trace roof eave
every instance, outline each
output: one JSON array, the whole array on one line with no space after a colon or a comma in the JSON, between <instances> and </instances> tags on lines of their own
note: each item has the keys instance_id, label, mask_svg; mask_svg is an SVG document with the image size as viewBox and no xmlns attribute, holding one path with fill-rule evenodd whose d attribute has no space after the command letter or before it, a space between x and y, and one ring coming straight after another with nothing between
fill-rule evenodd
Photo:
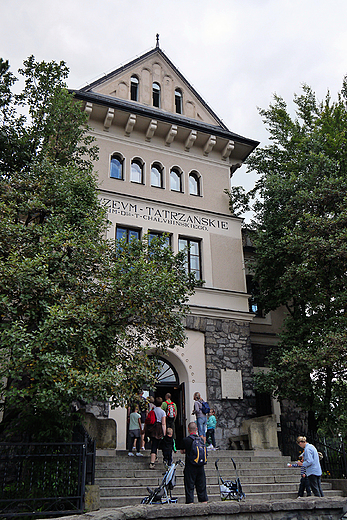
<instances>
[{"instance_id":1,"label":"roof eave","mask_svg":"<svg viewBox=\"0 0 347 520\"><path fill-rule=\"evenodd\" d=\"M217 126L197 121L178 114L173 114L162 110L125 100L91 92L87 92L83 90L69 90L74 94L75 98L82 101L94 103L119 110L132 113L153 119L163 121L201 132L232 140L250 147L250 150L247 156L259 145L259 142L236 134L221 126Z\"/></svg>"}]
</instances>

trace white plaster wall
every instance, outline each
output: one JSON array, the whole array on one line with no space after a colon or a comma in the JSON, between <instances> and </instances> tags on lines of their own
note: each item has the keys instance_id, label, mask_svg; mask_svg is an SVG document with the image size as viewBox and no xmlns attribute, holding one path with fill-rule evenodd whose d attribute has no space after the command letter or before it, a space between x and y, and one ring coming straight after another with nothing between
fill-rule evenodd
<instances>
[{"instance_id":1,"label":"white plaster wall","mask_svg":"<svg viewBox=\"0 0 347 520\"><path fill-rule=\"evenodd\" d=\"M177 371L180 383L185 382L185 388L186 420L186 427L190 421L195 421L195 417L191 413L193 406L193 396L196 391L200 392L203 398L206 398L206 372L204 342L204 334L197 331L186 330L187 342L184 348L177 348L173 350L169 350L164 357L174 366ZM126 436L127 414L126 408L120 408L110 409L109 417L115 420L117 424L117 450L126 450Z\"/></svg>"},{"instance_id":2,"label":"white plaster wall","mask_svg":"<svg viewBox=\"0 0 347 520\"><path fill-rule=\"evenodd\" d=\"M109 418L114 419L117 425L117 450L126 450L126 436L127 416L127 412L126 408L120 408L110 409Z\"/></svg>"}]
</instances>

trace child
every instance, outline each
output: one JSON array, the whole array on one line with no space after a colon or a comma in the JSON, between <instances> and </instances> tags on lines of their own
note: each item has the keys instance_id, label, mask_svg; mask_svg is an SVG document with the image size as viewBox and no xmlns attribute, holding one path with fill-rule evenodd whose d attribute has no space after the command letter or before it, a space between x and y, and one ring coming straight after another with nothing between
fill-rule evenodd
<instances>
[{"instance_id":1,"label":"child","mask_svg":"<svg viewBox=\"0 0 347 520\"><path fill-rule=\"evenodd\" d=\"M209 415L208 413L207 428L207 435L206 433L207 444L209 443L207 449L212 451L216 451L215 434L216 423L215 410L211 409Z\"/></svg>"},{"instance_id":2,"label":"child","mask_svg":"<svg viewBox=\"0 0 347 520\"><path fill-rule=\"evenodd\" d=\"M130 415L129 428L128 453L128 456L135 456L132 452L132 447L136 438L136 449L137 451L136 456L144 456L140 452L141 440L141 436L143 432L141 424L141 416L139 412L138 414L139 409L138 405L133 405L133 411Z\"/></svg>"},{"instance_id":3,"label":"child","mask_svg":"<svg viewBox=\"0 0 347 520\"><path fill-rule=\"evenodd\" d=\"M304 492L306 489L307 496L311 496L311 490L308 478L306 474L306 470L305 466L301 466L297 463L292 464L288 463L287 467L301 467L301 478L299 486L298 495L298 497L302 497L304 496ZM299 455L299 459L303 460L304 453L303 453Z\"/></svg>"},{"instance_id":4,"label":"child","mask_svg":"<svg viewBox=\"0 0 347 520\"><path fill-rule=\"evenodd\" d=\"M166 433L166 435L161 439L160 444L161 449L163 454L163 461L167 466L171 466L172 462L172 452L173 450L176 454L176 449L175 442L173 438L173 429L171 428L167 428Z\"/></svg>"}]
</instances>

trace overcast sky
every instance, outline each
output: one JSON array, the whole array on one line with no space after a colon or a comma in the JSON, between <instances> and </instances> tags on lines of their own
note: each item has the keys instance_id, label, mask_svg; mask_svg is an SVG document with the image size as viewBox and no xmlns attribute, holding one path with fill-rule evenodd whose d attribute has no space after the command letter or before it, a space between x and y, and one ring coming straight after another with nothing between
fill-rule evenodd
<instances>
[{"instance_id":1,"label":"overcast sky","mask_svg":"<svg viewBox=\"0 0 347 520\"><path fill-rule=\"evenodd\" d=\"M343 78L347 71L347 0L232 0L0 0L1 23L0 38L0 56L10 61L12 72L16 72L25 58L32 54L39 60L64 60L70 68L69 88L79 88L153 48L156 42L156 33L160 33L160 47L231 131L259 141L266 145L267 134L256 107L267 108L274 92L280 95L291 105L294 93L299 93L302 83L309 84L321 100L329 89L333 98L341 88ZM248 189L253 186L255 174L247 174L243 166L232 181L237 184L242 184Z\"/></svg>"}]
</instances>

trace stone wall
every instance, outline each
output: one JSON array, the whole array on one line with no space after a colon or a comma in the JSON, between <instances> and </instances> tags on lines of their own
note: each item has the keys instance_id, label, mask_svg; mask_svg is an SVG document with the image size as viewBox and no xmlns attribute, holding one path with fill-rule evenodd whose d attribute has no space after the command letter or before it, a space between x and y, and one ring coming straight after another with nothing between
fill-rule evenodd
<instances>
[{"instance_id":1,"label":"stone wall","mask_svg":"<svg viewBox=\"0 0 347 520\"><path fill-rule=\"evenodd\" d=\"M256 405L253 387L253 372L252 353L250 339L250 330L248 322L239 322L223 319L216 319L193 316L188 316L186 320L186 328L193 330L197 330L204 333L205 337L206 375L207 399L211 407L215 407L217 419L216 438L217 445L224 449L229 447L229 436L234 435L239 435L242 421L256 416ZM221 369L242 370L243 400L222 399L221 388Z\"/></svg>"},{"instance_id":2,"label":"stone wall","mask_svg":"<svg viewBox=\"0 0 347 520\"><path fill-rule=\"evenodd\" d=\"M255 501L245 501L238 503L234 501L214 502L203 504L181 504L147 505L130 506L116 509L103 509L83 515L77 515L61 517L61 520L153 520L170 520L174 519L191 520L203 520L207 518L211 520L297 520L340 520L347 507L347 499L342 497L326 498L309 497L301 500Z\"/></svg>"}]
</instances>

